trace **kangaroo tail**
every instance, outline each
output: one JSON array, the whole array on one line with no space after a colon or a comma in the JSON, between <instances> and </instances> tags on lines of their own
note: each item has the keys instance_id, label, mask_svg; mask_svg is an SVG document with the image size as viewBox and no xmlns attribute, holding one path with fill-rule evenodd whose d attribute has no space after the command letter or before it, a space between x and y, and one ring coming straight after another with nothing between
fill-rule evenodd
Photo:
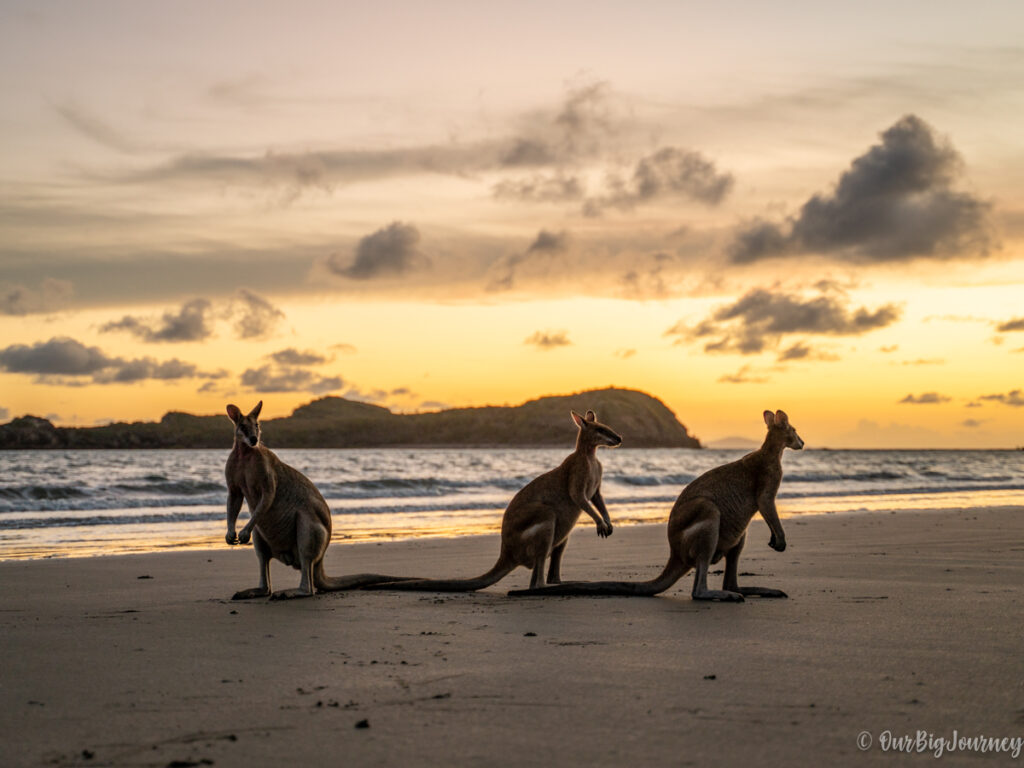
<instances>
[{"instance_id":1,"label":"kangaroo tail","mask_svg":"<svg viewBox=\"0 0 1024 768\"><path fill-rule=\"evenodd\" d=\"M355 574L335 577L327 576L321 562L314 573L314 586L319 591L339 591L358 588L373 584L399 581L403 581L411 577L402 577L374 574Z\"/></svg>"},{"instance_id":2,"label":"kangaroo tail","mask_svg":"<svg viewBox=\"0 0 1024 768\"><path fill-rule=\"evenodd\" d=\"M379 583L368 585L366 589L379 589L409 591L451 592L463 592L474 591L485 588L497 582L510 572L516 567L514 563L502 556L489 571L475 578L467 579L442 580L430 579L408 579L386 583Z\"/></svg>"},{"instance_id":3,"label":"kangaroo tail","mask_svg":"<svg viewBox=\"0 0 1024 768\"><path fill-rule=\"evenodd\" d=\"M659 576L651 580L642 582L622 582L610 581L588 582L569 582L533 589L511 590L508 596L621 596L652 597L668 589L688 571L675 557L671 557Z\"/></svg>"}]
</instances>

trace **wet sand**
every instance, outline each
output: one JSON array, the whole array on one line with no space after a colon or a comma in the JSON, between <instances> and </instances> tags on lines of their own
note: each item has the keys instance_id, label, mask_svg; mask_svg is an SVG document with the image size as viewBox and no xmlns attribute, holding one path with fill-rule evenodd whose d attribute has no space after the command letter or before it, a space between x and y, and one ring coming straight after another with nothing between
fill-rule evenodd
<instances>
[{"instance_id":1,"label":"wet sand","mask_svg":"<svg viewBox=\"0 0 1024 768\"><path fill-rule=\"evenodd\" d=\"M528 584L523 568L484 592L458 595L372 592L334 593L300 601L232 603L228 596L257 582L252 548L26 562L0 562L0 659L0 765L225 766L296 765L469 766L902 764L903 760L878 748L882 733L1024 737L1024 507L1005 508L796 517L785 521L789 548L782 554L767 549L767 527L755 520L740 567L742 583L784 588L789 600L750 600L742 604L694 603L689 576L658 598L507 598L505 591ZM428 576L472 576L489 569L497 555L496 535L377 544L333 544L326 559L329 574L369 571ZM562 567L565 579L647 579L659 572L667 553L663 524L621 528L607 541L582 524L572 538ZM295 587L298 572L274 564L275 587ZM972 754L943 755L948 765L974 761ZM872 735L867 753L857 748L862 730Z\"/></svg>"}]
</instances>

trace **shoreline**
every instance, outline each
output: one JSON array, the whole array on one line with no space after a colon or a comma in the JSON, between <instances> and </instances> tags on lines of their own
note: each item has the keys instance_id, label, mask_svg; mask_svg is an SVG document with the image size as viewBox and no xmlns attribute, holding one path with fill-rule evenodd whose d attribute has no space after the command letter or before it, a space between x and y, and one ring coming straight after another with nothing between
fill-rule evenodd
<instances>
[{"instance_id":1,"label":"shoreline","mask_svg":"<svg viewBox=\"0 0 1024 768\"><path fill-rule=\"evenodd\" d=\"M779 767L817 762L855 766L893 760L876 741L885 731L1018 737L1024 734L1024 688L1019 621L1024 603L1024 516L1017 507L970 510L800 516L786 522L790 547L782 554L767 549L768 528L755 517L740 565L742 583L781 587L789 600L749 600L742 604L696 603L689 598L692 574L657 598L508 598L504 592L527 584L530 573L521 568L488 590L465 594L346 592L287 602L227 600L233 591L256 583L256 560L250 548L0 563L3 658L10 660L0 690L2 763L13 765L150 765L210 761L216 765L352 763L358 765L695 765L751 763ZM327 573L379 572L430 577L473 575L489 568L498 553L497 535L331 546L326 559ZM563 567L566 579L643 579L659 571L668 553L663 524L624 527L606 541L580 531L571 539ZM295 586L298 573L275 563L271 574L277 589ZM867 754L856 745L864 730L876 740Z\"/></svg>"},{"instance_id":2,"label":"shoreline","mask_svg":"<svg viewBox=\"0 0 1024 768\"><path fill-rule=\"evenodd\" d=\"M224 550L222 508L210 509L211 520L165 523L43 527L0 530L0 563L123 556L170 551L215 551ZM1017 509L1024 516L1024 491L1014 489L1003 490L850 494L833 496L779 497L779 518L789 520L816 516L901 514L914 511L933 512L987 508ZM461 538L499 533L504 508L480 509L438 511L434 514L368 513L350 514L335 512L332 546L345 546L350 544ZM659 499L612 507L613 521L617 529L648 525L665 525L673 502ZM143 508L127 510L94 510L90 514L147 511ZM588 529L589 521L581 515L580 534ZM204 507L182 507L192 515ZM63 535L62 546L51 539ZM245 511L239 519L242 524L249 518ZM165 513L174 508L155 508Z\"/></svg>"}]
</instances>

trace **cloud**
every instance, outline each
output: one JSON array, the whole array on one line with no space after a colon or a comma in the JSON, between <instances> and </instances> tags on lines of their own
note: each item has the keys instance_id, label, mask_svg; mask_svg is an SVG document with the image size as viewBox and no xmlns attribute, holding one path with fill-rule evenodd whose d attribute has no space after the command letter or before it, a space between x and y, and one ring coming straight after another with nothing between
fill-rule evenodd
<instances>
[{"instance_id":1,"label":"cloud","mask_svg":"<svg viewBox=\"0 0 1024 768\"><path fill-rule=\"evenodd\" d=\"M72 283L65 280L50 278L44 278L37 290L20 284L0 283L0 315L8 315L21 316L31 314L56 312L67 307L74 292Z\"/></svg>"},{"instance_id":2,"label":"cloud","mask_svg":"<svg viewBox=\"0 0 1024 768\"><path fill-rule=\"evenodd\" d=\"M0 407L0 422L5 422L9 420L10 413L9 409L4 407Z\"/></svg>"},{"instance_id":3,"label":"cloud","mask_svg":"<svg viewBox=\"0 0 1024 768\"><path fill-rule=\"evenodd\" d=\"M213 335L212 318L212 303L206 299L198 298L184 303L177 312L165 311L159 320L147 320L141 317L125 315L121 320L108 322L99 328L100 332L126 331L147 343L161 343L192 342L205 340Z\"/></svg>"},{"instance_id":4,"label":"cloud","mask_svg":"<svg viewBox=\"0 0 1024 768\"><path fill-rule=\"evenodd\" d=\"M223 371L202 372L193 364L176 359L161 362L149 357L130 360L109 356L97 347L90 347L68 337L55 337L46 342L39 342L33 345L12 345L0 350L0 368L10 373L35 374L43 383L55 383L72 376L72 383L81 383L82 377L89 377L96 384L129 383L145 380L173 380L189 378L221 378L227 374Z\"/></svg>"},{"instance_id":5,"label":"cloud","mask_svg":"<svg viewBox=\"0 0 1024 768\"><path fill-rule=\"evenodd\" d=\"M497 183L492 188L492 195L498 199L531 202L562 202L579 200L583 198L585 192L583 184L578 177L558 174L548 176L537 174L529 178L513 180L508 179Z\"/></svg>"},{"instance_id":6,"label":"cloud","mask_svg":"<svg viewBox=\"0 0 1024 768\"><path fill-rule=\"evenodd\" d=\"M426 264L427 260L417 248L421 235L415 226L396 221L359 240L356 247L354 260L342 259L341 254L335 253L328 258L327 265L332 272L355 280L365 280L391 275L400 275Z\"/></svg>"},{"instance_id":7,"label":"cloud","mask_svg":"<svg viewBox=\"0 0 1024 768\"><path fill-rule=\"evenodd\" d=\"M572 343L567 336L567 331L537 331L523 341L524 345L532 345L545 350L571 345Z\"/></svg>"},{"instance_id":8,"label":"cloud","mask_svg":"<svg viewBox=\"0 0 1024 768\"><path fill-rule=\"evenodd\" d=\"M981 396L977 399L997 402L1014 407L1020 407L1024 406L1024 392L1020 389L1015 389L1003 394L994 394Z\"/></svg>"},{"instance_id":9,"label":"cloud","mask_svg":"<svg viewBox=\"0 0 1024 768\"><path fill-rule=\"evenodd\" d=\"M981 427L985 420L967 419L963 421L962 420L961 425L968 428L976 428Z\"/></svg>"},{"instance_id":10,"label":"cloud","mask_svg":"<svg viewBox=\"0 0 1024 768\"><path fill-rule=\"evenodd\" d=\"M180 154L161 164L121 175L118 180L130 183L190 183L208 185L280 186L290 190L290 198L309 188L329 190L335 185L422 174L443 174L463 177L490 170L552 166L575 162L599 153L616 130L608 85L604 83L592 83L570 90L558 108L533 112L519 118L517 129L502 137L466 143L453 142L384 149L332 149L304 152L266 152L256 155L201 153ZM95 121L78 114L64 114L80 131L110 147L130 150L131 146Z\"/></svg>"},{"instance_id":11,"label":"cloud","mask_svg":"<svg viewBox=\"0 0 1024 768\"><path fill-rule=\"evenodd\" d=\"M613 353L615 357L625 360L635 356L638 350L631 348L623 348L617 350Z\"/></svg>"},{"instance_id":12,"label":"cloud","mask_svg":"<svg viewBox=\"0 0 1024 768\"><path fill-rule=\"evenodd\" d=\"M364 392L356 387L352 387L342 395L345 399L368 403L378 403L383 401L389 396L385 390L379 389L372 390L368 392Z\"/></svg>"},{"instance_id":13,"label":"cloud","mask_svg":"<svg viewBox=\"0 0 1024 768\"><path fill-rule=\"evenodd\" d=\"M998 324L997 329L998 332L1009 332L1024 331L1024 317L1016 318Z\"/></svg>"},{"instance_id":14,"label":"cloud","mask_svg":"<svg viewBox=\"0 0 1024 768\"><path fill-rule=\"evenodd\" d=\"M715 340L707 342L703 348L708 352L734 352L742 354L757 354L778 343L786 334L859 335L892 324L900 317L901 311L894 305L885 305L873 311L863 307L853 310L840 297L823 295L806 300L796 295L762 289L753 289L733 304L718 309L707 319L692 328L681 322L664 332L668 336L677 336L676 344L717 335ZM799 347L794 354L800 354Z\"/></svg>"},{"instance_id":15,"label":"cloud","mask_svg":"<svg viewBox=\"0 0 1024 768\"><path fill-rule=\"evenodd\" d=\"M0 367L11 373L29 373L41 375L60 375L79 376L96 374L104 369L116 366L119 360L107 356L97 347L88 347L73 339L65 337L55 337L46 342L39 342L31 346L16 344L0 350Z\"/></svg>"},{"instance_id":16,"label":"cloud","mask_svg":"<svg viewBox=\"0 0 1024 768\"><path fill-rule=\"evenodd\" d=\"M834 362L840 359L837 355L822 351L813 349L804 343L799 341L794 344L780 353L777 359L780 362L789 362L801 360L813 360L829 362Z\"/></svg>"},{"instance_id":17,"label":"cloud","mask_svg":"<svg viewBox=\"0 0 1024 768\"><path fill-rule=\"evenodd\" d=\"M317 365L329 362L329 359L311 350L302 351L292 348L287 348L270 354L266 356L279 365L306 366Z\"/></svg>"},{"instance_id":18,"label":"cloud","mask_svg":"<svg viewBox=\"0 0 1024 768\"><path fill-rule=\"evenodd\" d=\"M816 254L856 263L883 263L923 257L941 259L975 254L986 255L992 245L987 218L991 205L967 193L954 190L954 183L962 173L962 159L949 142L937 136L927 122L908 114L881 134L881 142L853 161L830 194L816 194L803 204L798 214L782 224L756 220L740 229L729 251L734 263L748 263L771 257Z\"/></svg>"},{"instance_id":19,"label":"cloud","mask_svg":"<svg viewBox=\"0 0 1024 768\"><path fill-rule=\"evenodd\" d=\"M325 377L308 370L293 366L281 366L268 364L257 368L251 368L244 371L240 379L241 385L257 392L307 392L318 394L339 390L345 385L341 376Z\"/></svg>"},{"instance_id":20,"label":"cloud","mask_svg":"<svg viewBox=\"0 0 1024 768\"><path fill-rule=\"evenodd\" d=\"M338 343L330 345L329 349L341 352L345 354L351 354L356 353L357 349L354 345L346 343Z\"/></svg>"},{"instance_id":21,"label":"cloud","mask_svg":"<svg viewBox=\"0 0 1024 768\"><path fill-rule=\"evenodd\" d=\"M733 187L734 179L731 174L718 172L713 162L705 158L701 153L668 146L638 160L629 181L613 176L606 182L607 190L604 195L587 199L584 204L584 214L592 216L599 215L602 211L610 207L622 210L630 210L642 203L666 196L680 196L710 205L718 205Z\"/></svg>"},{"instance_id":22,"label":"cloud","mask_svg":"<svg viewBox=\"0 0 1024 768\"><path fill-rule=\"evenodd\" d=\"M898 401L898 404L938 404L951 401L951 397L935 392L928 392L920 395L907 394L903 399Z\"/></svg>"},{"instance_id":23,"label":"cloud","mask_svg":"<svg viewBox=\"0 0 1024 768\"><path fill-rule=\"evenodd\" d=\"M524 263L541 259L546 259L549 263L552 258L567 251L569 243L569 235L566 231L552 232L542 229L524 252L511 255L499 261L491 271L497 273L491 277L487 287L488 291L499 291L511 289L514 285L517 271Z\"/></svg>"},{"instance_id":24,"label":"cloud","mask_svg":"<svg viewBox=\"0 0 1024 768\"><path fill-rule=\"evenodd\" d=\"M240 289L232 305L231 314L235 317L234 327L237 337L244 340L265 338L271 335L286 315L266 299L246 289Z\"/></svg>"},{"instance_id":25,"label":"cloud","mask_svg":"<svg viewBox=\"0 0 1024 768\"><path fill-rule=\"evenodd\" d=\"M721 376L717 381L720 383L740 384L755 383L765 383L770 380L766 376L753 375L750 366L746 365L739 369L735 374L726 374Z\"/></svg>"}]
</instances>

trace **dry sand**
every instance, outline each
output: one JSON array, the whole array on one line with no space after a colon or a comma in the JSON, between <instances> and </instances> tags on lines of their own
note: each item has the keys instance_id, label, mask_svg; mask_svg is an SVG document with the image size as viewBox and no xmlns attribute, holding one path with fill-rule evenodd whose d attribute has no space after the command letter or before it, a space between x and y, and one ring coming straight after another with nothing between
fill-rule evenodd
<instances>
[{"instance_id":1,"label":"dry sand","mask_svg":"<svg viewBox=\"0 0 1024 768\"><path fill-rule=\"evenodd\" d=\"M1002 509L808 517L785 520L790 547L782 555L767 549L768 529L755 520L741 565L742 583L776 586L789 592L790 600L749 600L743 604L693 603L689 576L660 598L507 598L506 590L527 585L528 573L521 569L485 592L456 595L365 592L327 594L299 601L231 603L226 597L257 582L252 548L84 559L0 563L2 638L0 760L1 765L249 766L276 765L488 766L889 765L911 761L877 748L881 732L1024 736L1024 507ZM374 571L431 576L475 575L491 565L499 549L496 536L333 546L326 559L329 574ZM663 525L620 528L610 540L599 540L587 524L574 534L563 565L564 578L648 578L661 569L667 552ZM274 563L276 587L295 586L298 573ZM855 743L861 730L871 733L876 743L865 753ZM943 755L944 764L974 763L975 755ZM1024 764L1000 753L986 762ZM933 764L930 755L915 755L913 763Z\"/></svg>"}]
</instances>

